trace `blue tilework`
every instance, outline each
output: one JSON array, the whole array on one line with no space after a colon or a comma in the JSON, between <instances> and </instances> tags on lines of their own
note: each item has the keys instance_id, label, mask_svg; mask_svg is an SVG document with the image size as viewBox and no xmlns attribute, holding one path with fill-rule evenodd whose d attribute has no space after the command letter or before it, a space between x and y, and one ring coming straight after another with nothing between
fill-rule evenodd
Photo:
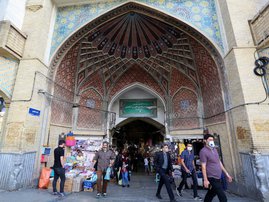
<instances>
[{"instance_id":1,"label":"blue tilework","mask_svg":"<svg viewBox=\"0 0 269 202\"><path fill-rule=\"evenodd\" d=\"M139 0L136 2L140 2L150 6L184 21L190 24L202 32L223 50L223 44L218 21L215 4L215 0ZM127 1L125 0L120 0L116 1L108 0L104 3L99 3L76 6L70 6L58 8L54 30L52 41L51 50L51 56L65 39L66 39L76 30L92 20L112 9Z\"/></svg>"},{"instance_id":2,"label":"blue tilework","mask_svg":"<svg viewBox=\"0 0 269 202\"><path fill-rule=\"evenodd\" d=\"M0 56L0 89L7 97L11 98L13 90L17 72L18 66L18 62L14 60L3 57Z\"/></svg>"}]
</instances>

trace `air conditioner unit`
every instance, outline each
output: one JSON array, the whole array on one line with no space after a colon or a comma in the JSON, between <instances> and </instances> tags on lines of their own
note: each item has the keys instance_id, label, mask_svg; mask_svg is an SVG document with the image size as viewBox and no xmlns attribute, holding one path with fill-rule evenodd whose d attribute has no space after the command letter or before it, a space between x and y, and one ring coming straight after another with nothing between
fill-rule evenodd
<instances>
[{"instance_id":1,"label":"air conditioner unit","mask_svg":"<svg viewBox=\"0 0 269 202\"><path fill-rule=\"evenodd\" d=\"M26 40L26 35L22 33L9 22L11 21L0 21L0 55L13 58L16 59L21 59L23 54L25 44Z\"/></svg>"}]
</instances>

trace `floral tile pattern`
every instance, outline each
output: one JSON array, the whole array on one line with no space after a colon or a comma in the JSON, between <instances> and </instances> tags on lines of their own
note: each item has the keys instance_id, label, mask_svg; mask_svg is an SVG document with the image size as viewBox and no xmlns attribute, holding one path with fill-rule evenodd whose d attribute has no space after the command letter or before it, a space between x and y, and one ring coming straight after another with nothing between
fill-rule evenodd
<instances>
[{"instance_id":1,"label":"floral tile pattern","mask_svg":"<svg viewBox=\"0 0 269 202\"><path fill-rule=\"evenodd\" d=\"M0 89L7 97L11 98L13 91L16 77L18 66L18 62L14 60L0 56Z\"/></svg>"},{"instance_id":2,"label":"floral tile pattern","mask_svg":"<svg viewBox=\"0 0 269 202\"><path fill-rule=\"evenodd\" d=\"M142 3L184 21L197 29L203 33L216 44L219 48L223 50L223 44L218 21L217 13L214 0L139 0L136 2ZM52 55L62 43L73 33L78 29L92 20L112 9L128 1L125 0L120 0L116 1L108 0L106 2L98 3L75 6L59 7L57 13L50 53Z\"/></svg>"}]
</instances>

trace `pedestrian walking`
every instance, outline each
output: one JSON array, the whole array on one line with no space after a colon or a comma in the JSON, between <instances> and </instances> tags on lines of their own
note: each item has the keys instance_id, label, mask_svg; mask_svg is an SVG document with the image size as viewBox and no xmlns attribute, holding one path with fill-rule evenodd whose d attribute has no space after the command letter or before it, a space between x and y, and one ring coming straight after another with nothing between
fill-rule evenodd
<instances>
[{"instance_id":1,"label":"pedestrian walking","mask_svg":"<svg viewBox=\"0 0 269 202\"><path fill-rule=\"evenodd\" d=\"M204 202L211 202L216 195L218 196L220 202L227 202L227 198L224 191L222 187L221 180L222 172L224 172L229 182L232 182L232 178L227 172L219 158L219 155L215 146L214 140L214 136L210 134L206 134L204 137L205 145L201 151L200 152L200 158L204 183L204 187L209 189L205 197Z\"/></svg>"},{"instance_id":2,"label":"pedestrian walking","mask_svg":"<svg viewBox=\"0 0 269 202\"><path fill-rule=\"evenodd\" d=\"M122 159L121 154L117 151L115 151L115 157L114 166L116 177L116 183L117 185L119 180L118 171L121 169L122 165Z\"/></svg>"},{"instance_id":3,"label":"pedestrian walking","mask_svg":"<svg viewBox=\"0 0 269 202\"><path fill-rule=\"evenodd\" d=\"M146 172L149 176L149 162L147 157L145 157L144 160L144 164L145 174Z\"/></svg>"},{"instance_id":4,"label":"pedestrian walking","mask_svg":"<svg viewBox=\"0 0 269 202\"><path fill-rule=\"evenodd\" d=\"M65 195L64 190L65 177L64 160L64 152L65 142L64 140L60 140L57 148L55 148L54 153L54 163L53 167L54 171L53 190L53 195L58 195L62 197L66 196ZM57 190L56 185L59 178L60 178L60 193L57 192Z\"/></svg>"},{"instance_id":5,"label":"pedestrian walking","mask_svg":"<svg viewBox=\"0 0 269 202\"><path fill-rule=\"evenodd\" d=\"M154 163L156 170L160 177L160 179L158 187L156 194L156 196L158 199L162 199L161 195L160 194L163 184L165 184L170 200L170 202L176 202L176 200L172 190L169 178L168 174L169 176L170 172L173 176L172 170L173 171L171 158L169 153L168 152L168 144L164 143L162 146L162 151L158 152L156 152L154 160Z\"/></svg>"},{"instance_id":6,"label":"pedestrian walking","mask_svg":"<svg viewBox=\"0 0 269 202\"><path fill-rule=\"evenodd\" d=\"M114 162L115 156L114 152L111 150L109 150L109 143L105 141L104 143L103 141L102 147L95 155L93 159L93 163L95 164L98 160L97 171L97 177L98 175L97 182L97 193L96 197L99 198L102 196L105 197L107 196L107 189L108 181L110 180L105 179L105 177L107 173L107 169L112 167Z\"/></svg>"},{"instance_id":7,"label":"pedestrian walking","mask_svg":"<svg viewBox=\"0 0 269 202\"><path fill-rule=\"evenodd\" d=\"M178 195L182 197L182 193L181 192L183 187L186 182L188 177L192 177L193 183L193 188L194 200L198 200L202 201L202 199L199 195L198 197L197 188L198 184L194 161L193 146L191 143L188 143L186 148L181 154L181 166L182 180L179 186L176 190Z\"/></svg>"},{"instance_id":8,"label":"pedestrian walking","mask_svg":"<svg viewBox=\"0 0 269 202\"><path fill-rule=\"evenodd\" d=\"M127 166L124 162L121 170L122 183L122 187L126 187L125 186L129 187L130 186L129 182L130 180L129 172L127 168Z\"/></svg>"}]
</instances>

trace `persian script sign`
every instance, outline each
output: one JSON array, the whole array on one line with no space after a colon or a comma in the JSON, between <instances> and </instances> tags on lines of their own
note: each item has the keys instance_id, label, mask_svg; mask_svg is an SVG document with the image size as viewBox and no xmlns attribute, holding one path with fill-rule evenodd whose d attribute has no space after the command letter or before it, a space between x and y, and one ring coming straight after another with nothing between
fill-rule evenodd
<instances>
[{"instance_id":1,"label":"persian script sign","mask_svg":"<svg viewBox=\"0 0 269 202\"><path fill-rule=\"evenodd\" d=\"M120 102L120 114L119 112L120 117L152 117L156 118L157 116L157 99L121 99Z\"/></svg>"}]
</instances>

